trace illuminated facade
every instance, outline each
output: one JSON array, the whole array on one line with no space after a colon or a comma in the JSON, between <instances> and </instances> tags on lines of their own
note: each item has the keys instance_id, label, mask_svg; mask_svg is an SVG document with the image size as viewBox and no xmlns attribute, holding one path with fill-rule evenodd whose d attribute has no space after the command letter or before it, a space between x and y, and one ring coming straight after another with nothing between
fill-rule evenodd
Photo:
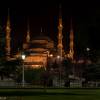
<instances>
[{"instance_id":1,"label":"illuminated facade","mask_svg":"<svg viewBox=\"0 0 100 100\"><path fill-rule=\"evenodd\" d=\"M17 59L19 57L21 57L21 53L22 51L25 52L26 56L25 60L24 61L26 66L29 66L33 68L42 67L46 66L47 65L47 61L50 53L51 55L51 51L55 50L54 49L54 43L51 39L46 36L43 36L43 34L41 34L39 36L32 38L30 38L30 34L29 21L28 21L27 25L27 29L26 40L25 38L26 42L24 43L23 44L23 50L17 54L16 55ZM60 5L59 11L58 26L58 43L56 53L57 53L56 56L60 56L61 58L65 55L63 55L64 53L62 39L63 39L63 35L62 31L63 29L62 20L61 7ZM7 57L10 56L10 34L11 30L10 25L9 10L8 12L8 17L6 29L6 55ZM72 22L71 24L70 37L70 48L68 56L69 58L73 59L74 53L74 48L73 50L74 44L73 42L74 38L72 26ZM41 28L41 33L42 33L42 29Z\"/></svg>"}]
</instances>

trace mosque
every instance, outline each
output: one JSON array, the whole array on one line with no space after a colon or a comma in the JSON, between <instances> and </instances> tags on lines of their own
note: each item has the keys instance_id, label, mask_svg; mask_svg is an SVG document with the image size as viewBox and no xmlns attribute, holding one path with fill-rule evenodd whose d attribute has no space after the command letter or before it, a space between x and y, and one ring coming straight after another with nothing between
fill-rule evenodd
<instances>
[{"instance_id":1,"label":"mosque","mask_svg":"<svg viewBox=\"0 0 100 100\"><path fill-rule=\"evenodd\" d=\"M6 36L5 40L6 40L5 46L6 60L22 59L22 55L24 55L23 63L25 68L31 68L35 69L40 68L45 68L45 71L48 67L48 62L53 63L57 60L59 61L57 62L61 69L58 68L57 71L62 71L63 68L60 67L62 67L61 65L61 61L64 59L71 59L69 60L73 63L77 63L75 61L75 55L74 48L75 50L74 42L75 44L74 39L74 31L72 25L72 19L70 24L69 41L69 49L66 53L64 50L63 41L63 27L62 14L61 7L59 7L58 25L58 32L57 37L58 41L55 49L55 44L53 40L47 36L44 35L41 27L41 31L39 35L34 37L31 37L30 27L29 26L29 22L27 25L27 32L25 40L26 40L22 45L23 49L22 50L17 52L16 54L11 56L11 25L9 12L8 10L8 15L6 27L5 32L6 30ZM77 69L76 74L79 74L79 67L77 67ZM79 63L83 63L83 60L80 60ZM69 75L70 79L71 78L73 77ZM72 72L75 72L75 68L74 71ZM77 77L75 78L80 78L78 77ZM79 75L75 75L77 76ZM54 80L56 80L55 78Z\"/></svg>"},{"instance_id":2,"label":"mosque","mask_svg":"<svg viewBox=\"0 0 100 100\"><path fill-rule=\"evenodd\" d=\"M28 23L27 27L27 31L25 44L24 42L23 45L23 50L20 52L16 53L16 55L13 55L15 59L17 58L21 58L23 51L25 55L26 55L24 61L24 65L27 67L35 68L46 67L48 60L48 58L52 57L52 62L55 58L56 60L56 57L60 58L61 61L64 57L67 57L71 59L73 62L74 58L74 35L72 25L72 21L71 24L70 36L69 53L67 54L65 54L63 44L62 42L63 38L63 32L62 34L63 28L63 24L62 20L61 7L59 9L58 26L58 34L57 39L58 37L58 42L56 48L57 46L57 50L55 50L54 43L54 41L48 37L43 35L42 28L41 29L40 35L37 36L33 38L30 37L30 28ZM14 59L10 57L11 49L11 35L10 37L11 30L9 10L8 12L8 16L6 28L6 59Z\"/></svg>"}]
</instances>

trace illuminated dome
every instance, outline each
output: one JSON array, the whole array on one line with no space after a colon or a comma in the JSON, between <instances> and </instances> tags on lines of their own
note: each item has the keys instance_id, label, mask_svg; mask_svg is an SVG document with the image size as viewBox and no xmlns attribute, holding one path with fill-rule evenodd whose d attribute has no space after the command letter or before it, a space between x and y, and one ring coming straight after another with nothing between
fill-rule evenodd
<instances>
[{"instance_id":1,"label":"illuminated dome","mask_svg":"<svg viewBox=\"0 0 100 100\"><path fill-rule=\"evenodd\" d=\"M47 57L49 53L50 53L53 48L54 50L54 43L49 37L42 35L38 35L40 36L37 36L31 39L31 40L27 45L26 47L28 48L25 48L25 52L28 54L25 60L25 63L27 64L28 68L29 66L33 68L37 68L46 66L47 61Z\"/></svg>"},{"instance_id":2,"label":"illuminated dome","mask_svg":"<svg viewBox=\"0 0 100 100\"><path fill-rule=\"evenodd\" d=\"M48 50L49 49L53 49L54 47L54 43L53 42L49 37L45 36L36 36L38 37L34 37L31 41L30 44L29 49L35 52L36 52L40 51L38 52L42 51L40 52L44 51L43 52Z\"/></svg>"}]
</instances>

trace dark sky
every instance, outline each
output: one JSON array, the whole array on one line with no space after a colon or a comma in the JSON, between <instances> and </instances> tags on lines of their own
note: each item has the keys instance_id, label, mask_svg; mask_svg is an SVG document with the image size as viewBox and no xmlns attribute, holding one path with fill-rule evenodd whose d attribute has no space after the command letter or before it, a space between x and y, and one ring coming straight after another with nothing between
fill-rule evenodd
<instances>
[{"instance_id":1,"label":"dark sky","mask_svg":"<svg viewBox=\"0 0 100 100\"><path fill-rule=\"evenodd\" d=\"M25 41L24 37L25 37L27 29L27 18L29 18L30 27L31 33L31 37L32 37L40 33L41 27L43 28L43 31L45 35L50 36L56 43L57 39L57 30L58 18L59 6L59 2L49 1L45 2L41 0L41 2L37 0L37 2L33 2L33 3L27 0L25 1L21 1L13 1L12 4L8 5L9 6L0 9L0 23L2 27L5 27L7 14L7 9L8 7L10 8L11 24L12 31L13 41L14 48L18 49L19 43L21 47L22 42ZM89 47L94 50L100 50L100 44L99 46L100 40L99 38L100 34L100 9L99 2L83 2L80 0L81 2L74 1L74 2L70 0L70 3L68 0L67 2L61 1L60 3L62 6L63 28L63 37L64 35L63 41L64 49L67 50L68 48L69 39L70 21L71 17L73 21L73 26L75 37L75 47L77 51L81 51L87 47Z\"/></svg>"}]
</instances>

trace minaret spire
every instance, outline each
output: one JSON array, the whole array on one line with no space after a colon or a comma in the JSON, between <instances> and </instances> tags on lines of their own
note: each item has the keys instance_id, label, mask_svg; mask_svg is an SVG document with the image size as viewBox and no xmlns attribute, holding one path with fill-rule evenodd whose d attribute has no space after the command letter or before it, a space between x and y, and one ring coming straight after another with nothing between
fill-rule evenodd
<instances>
[{"instance_id":1,"label":"minaret spire","mask_svg":"<svg viewBox=\"0 0 100 100\"><path fill-rule=\"evenodd\" d=\"M43 27L41 27L40 34L41 37L43 34Z\"/></svg>"},{"instance_id":2,"label":"minaret spire","mask_svg":"<svg viewBox=\"0 0 100 100\"><path fill-rule=\"evenodd\" d=\"M61 8L61 4L59 7L59 17L58 22L59 20L58 25L58 46L57 44L58 50L58 54L61 58L62 56L63 47L62 40L63 37L62 32L63 27L62 23L62 19Z\"/></svg>"},{"instance_id":3,"label":"minaret spire","mask_svg":"<svg viewBox=\"0 0 100 100\"><path fill-rule=\"evenodd\" d=\"M41 26L41 34L43 30Z\"/></svg>"},{"instance_id":4,"label":"minaret spire","mask_svg":"<svg viewBox=\"0 0 100 100\"><path fill-rule=\"evenodd\" d=\"M73 62L74 56L74 34L72 24L72 18L71 18L70 31L70 48L69 53L70 57L72 60Z\"/></svg>"},{"instance_id":5,"label":"minaret spire","mask_svg":"<svg viewBox=\"0 0 100 100\"><path fill-rule=\"evenodd\" d=\"M29 22L29 18L27 21L27 31L26 42L29 43L30 41L30 31Z\"/></svg>"},{"instance_id":6,"label":"minaret spire","mask_svg":"<svg viewBox=\"0 0 100 100\"><path fill-rule=\"evenodd\" d=\"M6 31L6 57L9 58L10 56L10 52L11 50L10 45L11 37L10 36L11 30L10 25L11 27L10 23L10 19L9 8L8 9L8 16L7 17L9 18L7 18Z\"/></svg>"}]
</instances>

